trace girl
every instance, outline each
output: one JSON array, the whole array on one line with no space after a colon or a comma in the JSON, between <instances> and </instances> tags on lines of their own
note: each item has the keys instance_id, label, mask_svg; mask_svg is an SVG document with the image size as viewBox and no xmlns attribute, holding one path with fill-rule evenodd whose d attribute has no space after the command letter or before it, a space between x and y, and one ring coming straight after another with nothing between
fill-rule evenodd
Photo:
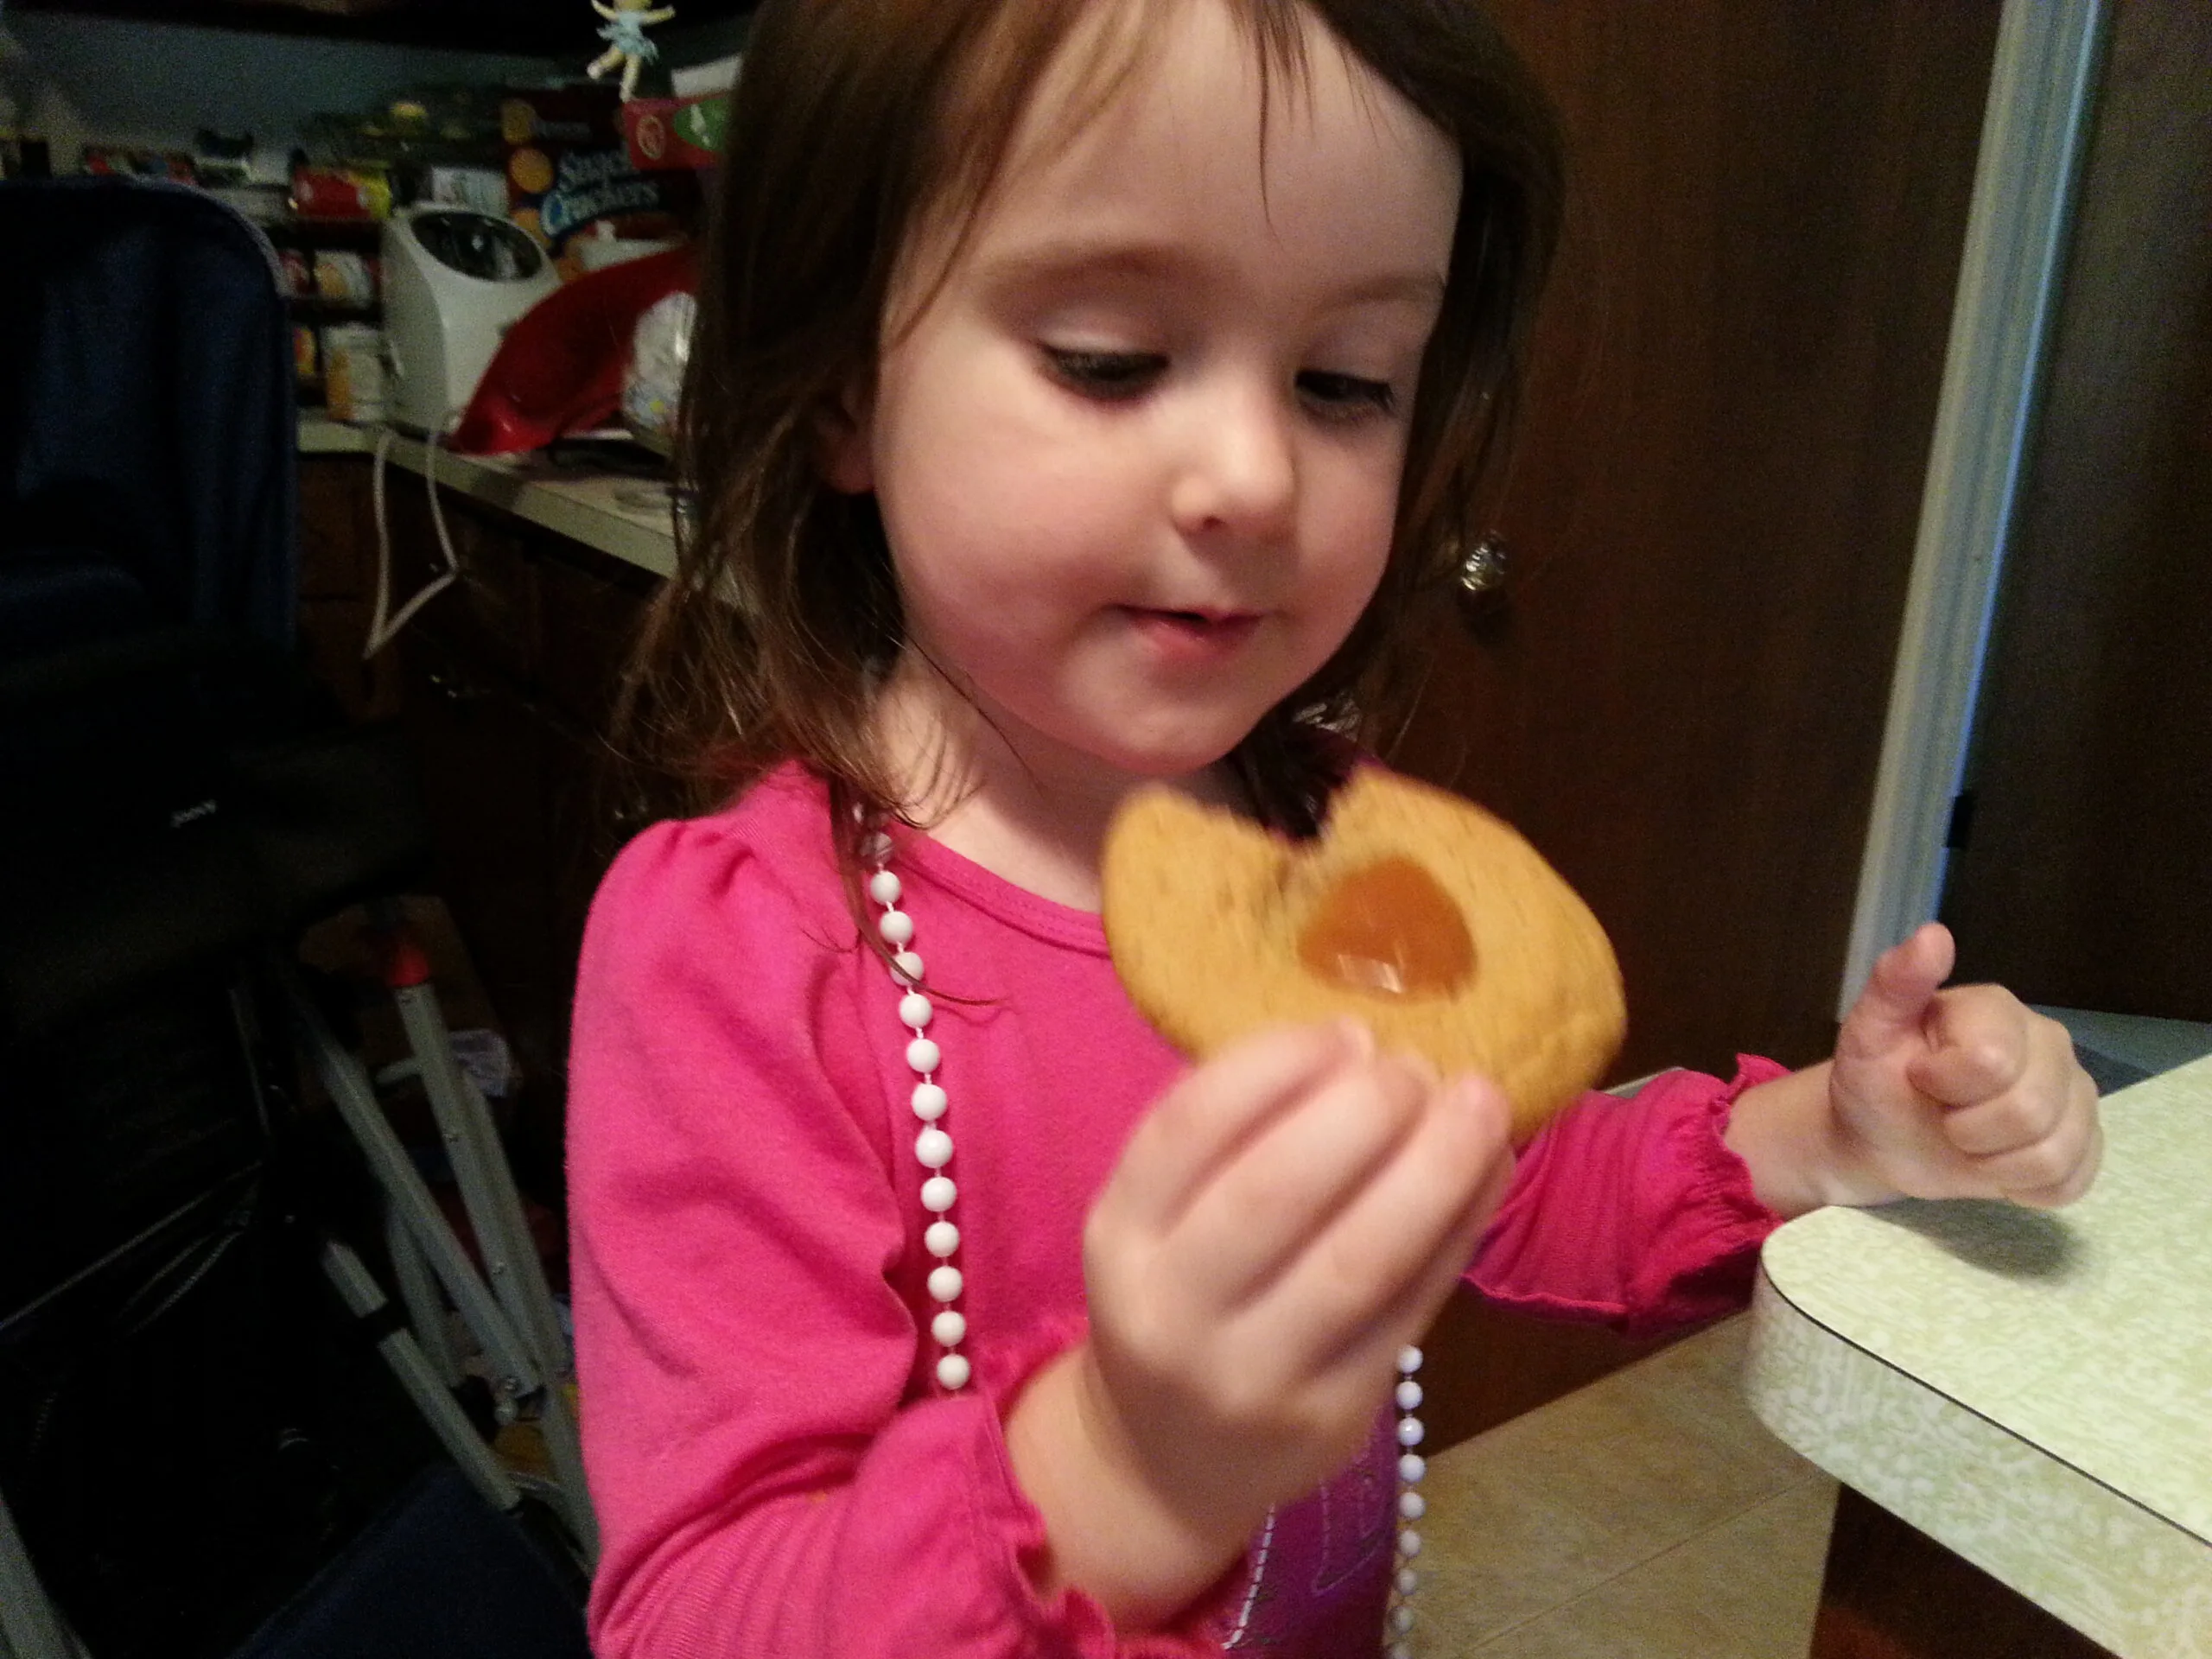
<instances>
[{"instance_id":1,"label":"girl","mask_svg":"<svg viewBox=\"0 0 2212 1659\"><path fill-rule=\"evenodd\" d=\"M701 512L646 646L655 712L699 762L717 810L641 835L606 878L584 948L572 1064L573 1268L587 1454L606 1545L592 1607L597 1650L615 1656L1373 1653L1415 1583L1417 1491L1393 1504L1392 1375L1462 1274L1504 1302L1649 1329L1734 1307L1777 1217L1824 1203L1967 1193L2058 1205L2086 1188L2097 1160L2094 1095L2061 1031L1993 987L1945 990L1948 938L1931 927L1885 957L1830 1062L1798 1074L1748 1059L1731 1082L1672 1073L1625 1103L1593 1096L1513 1158L1498 1092L1479 1078L1437 1079L1348 1027L1280 1031L1190 1070L1134 1014L1114 977L1096 915L1100 840L1120 798L1157 780L1297 834L1313 828L1359 734L1385 717L1409 611L1468 531L1551 236L1557 165L1538 98L1467 0L776 0L760 11L736 101L684 429Z\"/></svg>"}]
</instances>

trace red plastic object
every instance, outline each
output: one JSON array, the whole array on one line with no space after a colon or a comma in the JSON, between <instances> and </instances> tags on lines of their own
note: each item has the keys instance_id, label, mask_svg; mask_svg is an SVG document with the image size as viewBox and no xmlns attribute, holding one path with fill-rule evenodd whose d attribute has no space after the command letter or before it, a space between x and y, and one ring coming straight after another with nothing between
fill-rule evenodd
<instances>
[{"instance_id":1,"label":"red plastic object","mask_svg":"<svg viewBox=\"0 0 2212 1659\"><path fill-rule=\"evenodd\" d=\"M564 434L604 427L617 416L637 322L648 308L671 293L697 289L697 268L695 252L688 245L580 276L537 304L509 328L447 447L463 454L501 454L540 448Z\"/></svg>"},{"instance_id":2,"label":"red plastic object","mask_svg":"<svg viewBox=\"0 0 2212 1659\"><path fill-rule=\"evenodd\" d=\"M429 982L432 976L428 956L406 930L397 928L383 936L385 952L382 970L386 987L393 992L419 987Z\"/></svg>"}]
</instances>

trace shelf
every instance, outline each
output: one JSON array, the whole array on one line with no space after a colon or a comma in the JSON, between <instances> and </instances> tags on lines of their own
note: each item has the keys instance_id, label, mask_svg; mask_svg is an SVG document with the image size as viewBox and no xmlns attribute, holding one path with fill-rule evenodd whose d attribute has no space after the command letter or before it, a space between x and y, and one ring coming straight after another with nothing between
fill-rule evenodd
<instances>
[{"instance_id":1,"label":"shelf","mask_svg":"<svg viewBox=\"0 0 2212 1659\"><path fill-rule=\"evenodd\" d=\"M526 55L563 55L596 49L600 20L584 0L13 0L15 9L217 28L236 30L356 40L431 48ZM683 0L685 24L720 22L751 12L755 0Z\"/></svg>"},{"instance_id":2,"label":"shelf","mask_svg":"<svg viewBox=\"0 0 2212 1659\"><path fill-rule=\"evenodd\" d=\"M353 251L373 253L380 249L385 219L285 219L262 224L258 226L275 247L307 250Z\"/></svg>"}]
</instances>

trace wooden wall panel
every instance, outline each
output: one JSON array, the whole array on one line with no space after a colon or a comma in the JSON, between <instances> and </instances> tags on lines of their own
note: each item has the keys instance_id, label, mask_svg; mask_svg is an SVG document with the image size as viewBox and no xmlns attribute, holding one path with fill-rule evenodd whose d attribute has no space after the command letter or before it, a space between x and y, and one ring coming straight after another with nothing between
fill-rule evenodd
<instances>
[{"instance_id":1,"label":"wooden wall panel","mask_svg":"<svg viewBox=\"0 0 2212 1659\"><path fill-rule=\"evenodd\" d=\"M1510 606L1478 634L1445 630L1424 704L1398 759L1493 806L1523 828L1589 899L1613 936L1629 984L1631 1033L1618 1076L1680 1063L1725 1069L1742 1047L1801 1064L1827 1050L1914 539L1999 10L1998 0L1929 6L1909 0L1814 7L1503 0L1495 9L1563 111L1573 185L1566 245L1541 327L1523 435L1498 518L1519 571Z\"/></svg>"}]
</instances>

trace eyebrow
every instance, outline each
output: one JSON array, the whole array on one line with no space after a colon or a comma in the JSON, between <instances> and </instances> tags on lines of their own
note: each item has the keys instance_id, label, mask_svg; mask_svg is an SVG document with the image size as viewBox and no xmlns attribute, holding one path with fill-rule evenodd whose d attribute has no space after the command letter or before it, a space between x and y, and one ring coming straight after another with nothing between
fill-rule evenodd
<instances>
[{"instance_id":1,"label":"eyebrow","mask_svg":"<svg viewBox=\"0 0 2212 1659\"><path fill-rule=\"evenodd\" d=\"M988 284L1025 287L1084 276L1109 276L1150 281L1205 276L1211 271L1209 263L1173 245L1157 242L1077 239L1044 241L985 261L981 273ZM1327 297L1332 307L1382 302L1432 303L1440 300L1446 290L1445 276L1430 270L1377 271L1332 291Z\"/></svg>"}]
</instances>

